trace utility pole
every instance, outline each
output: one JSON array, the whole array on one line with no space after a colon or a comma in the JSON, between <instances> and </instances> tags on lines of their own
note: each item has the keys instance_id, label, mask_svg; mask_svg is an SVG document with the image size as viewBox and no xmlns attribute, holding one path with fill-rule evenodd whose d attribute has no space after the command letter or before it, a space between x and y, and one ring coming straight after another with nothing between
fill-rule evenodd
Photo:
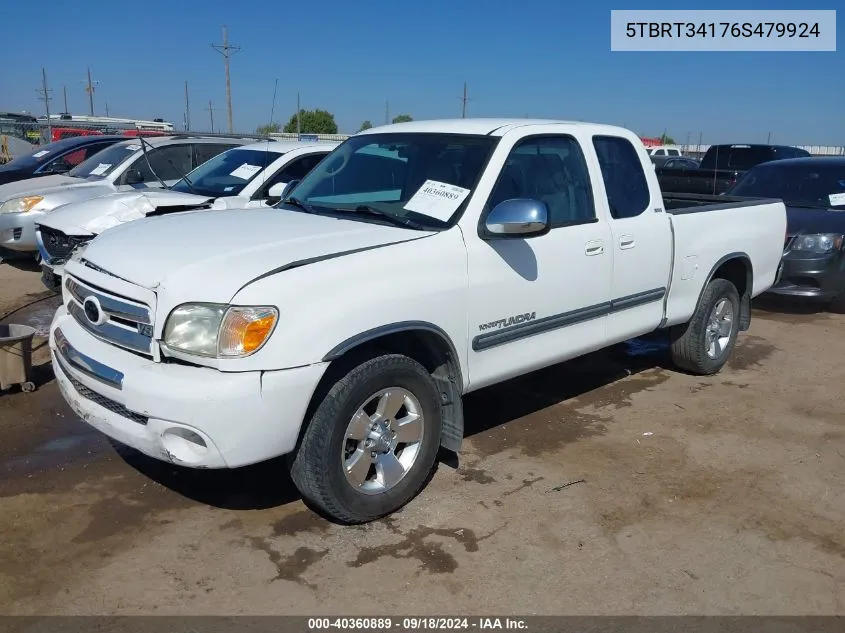
<instances>
[{"instance_id":1,"label":"utility pole","mask_svg":"<svg viewBox=\"0 0 845 633\"><path fill-rule=\"evenodd\" d=\"M87 81L86 90L89 96L89 112L90 116L94 117L94 108L93 97L95 89L94 84L99 85L99 81L93 81L91 80L90 66L87 70Z\"/></svg>"},{"instance_id":2,"label":"utility pole","mask_svg":"<svg viewBox=\"0 0 845 633\"><path fill-rule=\"evenodd\" d=\"M466 112L467 102L470 101L467 94L467 84L468 83L464 82L463 90L462 103L462 118L466 118Z\"/></svg>"},{"instance_id":3,"label":"utility pole","mask_svg":"<svg viewBox=\"0 0 845 633\"><path fill-rule=\"evenodd\" d=\"M109 111L108 104L109 103L105 102L105 109L106 117L109 117Z\"/></svg>"},{"instance_id":4,"label":"utility pole","mask_svg":"<svg viewBox=\"0 0 845 633\"><path fill-rule=\"evenodd\" d=\"M223 25L223 45L218 45L212 44L212 47L223 55L224 61L226 84L226 89L228 113L228 120L229 134L234 133L233 122L231 92L230 75L230 59L231 55L239 51L241 47L228 44L227 26Z\"/></svg>"},{"instance_id":5,"label":"utility pole","mask_svg":"<svg viewBox=\"0 0 845 633\"><path fill-rule=\"evenodd\" d=\"M64 104L64 113L70 114L69 113L67 102L67 95L66 86L63 86Z\"/></svg>"},{"instance_id":6,"label":"utility pole","mask_svg":"<svg viewBox=\"0 0 845 633\"><path fill-rule=\"evenodd\" d=\"M767 140L767 144L770 144L771 140L771 132L768 132Z\"/></svg>"},{"instance_id":7,"label":"utility pole","mask_svg":"<svg viewBox=\"0 0 845 633\"><path fill-rule=\"evenodd\" d=\"M700 132L698 146L696 151L700 153L702 150L702 146L703 132Z\"/></svg>"},{"instance_id":8,"label":"utility pole","mask_svg":"<svg viewBox=\"0 0 845 633\"><path fill-rule=\"evenodd\" d=\"M691 132L688 131L687 136L686 143L684 151L687 153L689 152L689 148Z\"/></svg>"},{"instance_id":9,"label":"utility pole","mask_svg":"<svg viewBox=\"0 0 845 633\"><path fill-rule=\"evenodd\" d=\"M185 80L185 127L186 131L190 131L190 118L189 101L188 86L188 82L189 81Z\"/></svg>"},{"instance_id":10,"label":"utility pole","mask_svg":"<svg viewBox=\"0 0 845 633\"><path fill-rule=\"evenodd\" d=\"M212 102L213 101L209 100L208 105L207 111L210 113L211 130L212 135L214 132L214 124L213 111L216 109L212 107Z\"/></svg>"},{"instance_id":11,"label":"utility pole","mask_svg":"<svg viewBox=\"0 0 845 633\"><path fill-rule=\"evenodd\" d=\"M296 114L297 136L298 140L301 133L301 117L300 94L298 91L297 96L297 107Z\"/></svg>"},{"instance_id":12,"label":"utility pole","mask_svg":"<svg viewBox=\"0 0 845 633\"><path fill-rule=\"evenodd\" d=\"M386 100L385 105L385 125L389 124L390 123L389 114L389 100Z\"/></svg>"},{"instance_id":13,"label":"utility pole","mask_svg":"<svg viewBox=\"0 0 845 633\"><path fill-rule=\"evenodd\" d=\"M42 67L42 89L35 89L41 95L40 99L44 101L46 113L48 132L48 142L52 142L52 126L50 116L49 103L52 98L48 95L51 91L47 85L46 71L44 67Z\"/></svg>"}]
</instances>

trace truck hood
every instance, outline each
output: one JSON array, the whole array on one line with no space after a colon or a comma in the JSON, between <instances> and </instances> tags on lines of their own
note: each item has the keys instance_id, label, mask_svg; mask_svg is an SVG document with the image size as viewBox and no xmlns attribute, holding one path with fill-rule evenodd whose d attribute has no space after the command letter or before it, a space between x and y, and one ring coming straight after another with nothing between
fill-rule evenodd
<instances>
[{"instance_id":1,"label":"truck hood","mask_svg":"<svg viewBox=\"0 0 845 633\"><path fill-rule=\"evenodd\" d=\"M115 227L92 240L80 256L101 269L135 284L182 301L228 302L244 286L259 277L295 264L307 264L319 259L423 237L434 233L346 219L339 219L274 208L248 210L238 209L192 211L170 215L149 217Z\"/></svg>"},{"instance_id":2,"label":"truck hood","mask_svg":"<svg viewBox=\"0 0 845 633\"><path fill-rule=\"evenodd\" d=\"M165 213L169 211L182 211L201 207L210 203L214 198L165 190L121 192L105 195L92 199L66 204L54 210L39 224L61 231L67 235L80 236L92 236L124 223L143 218L154 213Z\"/></svg>"},{"instance_id":3,"label":"truck hood","mask_svg":"<svg viewBox=\"0 0 845 633\"><path fill-rule=\"evenodd\" d=\"M12 182L6 184L0 185L0 203L4 202L10 199L32 195L42 195L59 189L63 189L71 185L89 183L85 179L56 174Z\"/></svg>"},{"instance_id":4,"label":"truck hood","mask_svg":"<svg viewBox=\"0 0 845 633\"><path fill-rule=\"evenodd\" d=\"M845 233L845 209L821 209L787 206L787 231L790 236L800 233L808 234L819 233Z\"/></svg>"}]
</instances>

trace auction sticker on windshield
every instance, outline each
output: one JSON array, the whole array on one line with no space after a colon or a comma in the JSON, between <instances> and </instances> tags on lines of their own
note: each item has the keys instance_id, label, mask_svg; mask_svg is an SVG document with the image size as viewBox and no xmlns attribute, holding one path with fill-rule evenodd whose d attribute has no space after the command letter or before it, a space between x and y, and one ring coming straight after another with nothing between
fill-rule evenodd
<instances>
[{"instance_id":1,"label":"auction sticker on windshield","mask_svg":"<svg viewBox=\"0 0 845 633\"><path fill-rule=\"evenodd\" d=\"M129 151L136 151L141 149L141 145L139 144L134 144L130 145L127 145L125 149Z\"/></svg>"},{"instance_id":2,"label":"auction sticker on windshield","mask_svg":"<svg viewBox=\"0 0 845 633\"><path fill-rule=\"evenodd\" d=\"M845 205L845 193L834 193L829 195L829 201L832 206L838 206Z\"/></svg>"},{"instance_id":3,"label":"auction sticker on windshield","mask_svg":"<svg viewBox=\"0 0 845 633\"><path fill-rule=\"evenodd\" d=\"M97 167L90 171L90 175L101 175L105 173L112 165L110 164L100 163Z\"/></svg>"},{"instance_id":4,"label":"auction sticker on windshield","mask_svg":"<svg viewBox=\"0 0 845 633\"><path fill-rule=\"evenodd\" d=\"M43 150L33 154L33 158L39 158L48 154L50 150Z\"/></svg>"},{"instance_id":5,"label":"auction sticker on windshield","mask_svg":"<svg viewBox=\"0 0 845 633\"><path fill-rule=\"evenodd\" d=\"M232 176L241 179L246 180L248 179L258 172L261 168L260 166L252 165L244 163L229 174Z\"/></svg>"},{"instance_id":6,"label":"auction sticker on windshield","mask_svg":"<svg viewBox=\"0 0 845 633\"><path fill-rule=\"evenodd\" d=\"M428 179L403 207L406 210L426 215L445 222L449 219L468 195L470 190L446 183Z\"/></svg>"}]
</instances>

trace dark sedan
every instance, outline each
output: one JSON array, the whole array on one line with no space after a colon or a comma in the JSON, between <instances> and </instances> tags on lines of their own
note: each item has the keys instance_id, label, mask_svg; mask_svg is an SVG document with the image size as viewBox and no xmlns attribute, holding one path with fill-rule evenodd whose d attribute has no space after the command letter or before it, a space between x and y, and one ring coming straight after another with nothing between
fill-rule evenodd
<instances>
[{"instance_id":1,"label":"dark sedan","mask_svg":"<svg viewBox=\"0 0 845 633\"><path fill-rule=\"evenodd\" d=\"M724 194L734 196L752 196L778 198L783 200L787 208L787 228L780 280L767 294L796 297L830 303L830 309L836 312L845 312L845 196L845 156L786 159L765 163L752 168Z\"/></svg>"},{"instance_id":2,"label":"dark sedan","mask_svg":"<svg viewBox=\"0 0 845 633\"><path fill-rule=\"evenodd\" d=\"M126 136L110 135L90 135L73 137L36 147L29 152L21 155L9 162L0 166L0 184L4 184L35 177L56 174L66 173L74 167L103 149L117 142L127 140Z\"/></svg>"}]
</instances>

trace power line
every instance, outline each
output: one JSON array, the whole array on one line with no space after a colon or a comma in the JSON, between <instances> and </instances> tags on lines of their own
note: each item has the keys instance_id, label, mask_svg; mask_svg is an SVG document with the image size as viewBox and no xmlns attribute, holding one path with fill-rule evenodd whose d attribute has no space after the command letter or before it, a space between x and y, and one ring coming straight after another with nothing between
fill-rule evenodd
<instances>
[{"instance_id":1,"label":"power line","mask_svg":"<svg viewBox=\"0 0 845 633\"><path fill-rule=\"evenodd\" d=\"M464 81L463 92L463 96L458 98L462 100L462 118L466 118L467 103L473 100L468 98L467 85Z\"/></svg>"},{"instance_id":2,"label":"power line","mask_svg":"<svg viewBox=\"0 0 845 633\"><path fill-rule=\"evenodd\" d=\"M210 99L208 103L208 108L205 109L209 112L211 125L211 133L214 133L214 124L213 111L217 109L213 107L212 102Z\"/></svg>"},{"instance_id":3,"label":"power line","mask_svg":"<svg viewBox=\"0 0 845 633\"><path fill-rule=\"evenodd\" d=\"M234 133L233 124L230 76L230 61L231 55L241 50L239 46L230 45L228 42L227 28L224 24L223 29L223 44L219 45L211 44L212 47L223 55L224 61L226 84L226 89L228 113L228 120L229 134Z\"/></svg>"},{"instance_id":4,"label":"power line","mask_svg":"<svg viewBox=\"0 0 845 633\"><path fill-rule=\"evenodd\" d=\"M44 67L42 67L42 88L36 90L41 95L40 100L44 101L45 105L48 130L48 137L51 142L52 140L52 128L50 116L49 103L51 100L50 94L53 90L48 89L46 71Z\"/></svg>"},{"instance_id":5,"label":"power line","mask_svg":"<svg viewBox=\"0 0 845 633\"><path fill-rule=\"evenodd\" d=\"M89 96L89 112L90 116L94 117L94 108L93 97L95 90L94 84L99 85L101 81L97 80L93 81L91 80L90 66L87 70L87 82L82 82L87 84L85 89Z\"/></svg>"},{"instance_id":6,"label":"power line","mask_svg":"<svg viewBox=\"0 0 845 633\"><path fill-rule=\"evenodd\" d=\"M188 82L189 81L185 80L185 127L186 131L190 131L190 112L189 103Z\"/></svg>"}]
</instances>

